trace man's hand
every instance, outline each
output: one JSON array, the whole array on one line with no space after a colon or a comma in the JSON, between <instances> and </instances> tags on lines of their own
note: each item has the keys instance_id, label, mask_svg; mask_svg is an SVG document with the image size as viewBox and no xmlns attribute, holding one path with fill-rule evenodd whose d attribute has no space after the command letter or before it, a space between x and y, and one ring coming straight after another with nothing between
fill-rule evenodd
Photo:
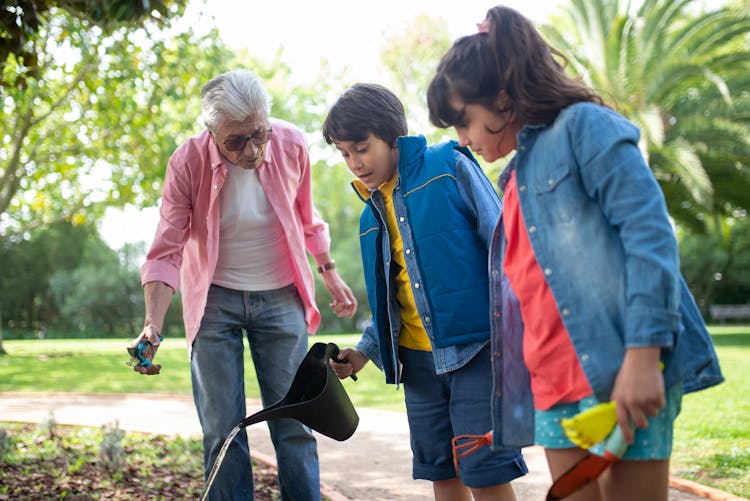
<instances>
[{"instance_id":1,"label":"man's hand","mask_svg":"<svg viewBox=\"0 0 750 501\"><path fill-rule=\"evenodd\" d=\"M142 341L146 341L151 344L143 353L143 354L147 360L152 363L161 341L160 334L157 328L151 324L147 324L143 329L138 337L134 340L133 345L134 350ZM133 366L134 371L138 372L145 375L152 375L159 374L161 368L161 364L153 364L146 366L135 364Z\"/></svg>"},{"instance_id":2,"label":"man's hand","mask_svg":"<svg viewBox=\"0 0 750 501\"><path fill-rule=\"evenodd\" d=\"M323 281L333 300L330 306L335 314L339 317L345 317L352 318L356 311L357 307L357 301L348 285L342 280L335 269L325 271L322 275Z\"/></svg>"}]
</instances>

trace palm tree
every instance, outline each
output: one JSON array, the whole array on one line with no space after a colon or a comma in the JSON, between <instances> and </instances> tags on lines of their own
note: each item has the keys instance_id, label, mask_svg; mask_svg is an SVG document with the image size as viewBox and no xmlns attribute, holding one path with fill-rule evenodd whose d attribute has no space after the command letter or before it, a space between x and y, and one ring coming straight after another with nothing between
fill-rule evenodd
<instances>
[{"instance_id":1,"label":"palm tree","mask_svg":"<svg viewBox=\"0 0 750 501\"><path fill-rule=\"evenodd\" d=\"M641 128L641 148L664 191L670 212L679 224L701 231L717 224L717 218L744 213L750 206L750 90L750 18L737 9L723 8L708 12L698 11L698 3L691 0L644 0L635 8L632 3L616 0L571 0L559 16L552 18L552 25L541 27L548 41L565 55L572 71L593 87L616 109L628 117Z\"/></svg>"}]
</instances>

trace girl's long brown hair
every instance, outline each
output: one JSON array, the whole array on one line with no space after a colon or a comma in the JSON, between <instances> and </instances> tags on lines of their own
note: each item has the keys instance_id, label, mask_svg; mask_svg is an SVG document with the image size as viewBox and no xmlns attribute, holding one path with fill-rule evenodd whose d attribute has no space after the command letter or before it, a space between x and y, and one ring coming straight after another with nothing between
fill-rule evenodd
<instances>
[{"instance_id":1,"label":"girl's long brown hair","mask_svg":"<svg viewBox=\"0 0 750 501\"><path fill-rule=\"evenodd\" d=\"M546 43L532 22L513 9L503 6L496 6L488 11L486 21L490 30L458 39L440 61L436 74L428 89L428 102L430 121L436 126L444 128L459 124L462 119L460 111L452 108L449 101L453 97L458 97L466 104L480 104L499 113L511 111L522 124L543 124L552 122L563 108L575 103L587 101L604 104L602 98L591 89L565 72L566 60L563 55ZM509 99L499 100L501 91L505 92Z\"/></svg>"}]
</instances>

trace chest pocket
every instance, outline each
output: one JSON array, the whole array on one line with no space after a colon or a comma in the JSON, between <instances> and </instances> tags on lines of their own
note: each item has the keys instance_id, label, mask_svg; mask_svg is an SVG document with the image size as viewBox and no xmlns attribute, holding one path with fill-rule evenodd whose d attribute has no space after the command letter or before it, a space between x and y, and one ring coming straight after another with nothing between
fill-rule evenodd
<instances>
[{"instance_id":1,"label":"chest pocket","mask_svg":"<svg viewBox=\"0 0 750 501\"><path fill-rule=\"evenodd\" d=\"M572 178L570 166L566 164L555 164L554 167L540 174L543 174L537 179L535 179L533 188L535 193L540 194L551 192L555 190L568 178Z\"/></svg>"},{"instance_id":2,"label":"chest pocket","mask_svg":"<svg viewBox=\"0 0 750 501\"><path fill-rule=\"evenodd\" d=\"M585 203L586 197L572 167L569 163L556 163L550 168L539 173L533 180L531 188L538 199L539 207L551 223L571 223L582 208L581 205Z\"/></svg>"}]
</instances>

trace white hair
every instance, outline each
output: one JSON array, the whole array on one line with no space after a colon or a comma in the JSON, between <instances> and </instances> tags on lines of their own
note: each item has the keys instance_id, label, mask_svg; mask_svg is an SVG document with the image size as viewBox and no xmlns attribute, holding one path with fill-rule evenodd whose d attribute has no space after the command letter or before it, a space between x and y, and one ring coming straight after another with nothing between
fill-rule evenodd
<instances>
[{"instance_id":1,"label":"white hair","mask_svg":"<svg viewBox=\"0 0 750 501\"><path fill-rule=\"evenodd\" d=\"M205 125L210 131L215 132L221 122L227 120L242 121L251 116L260 114L265 119L269 119L271 104L271 97L264 87L260 79L252 72L242 69L237 69L225 73L209 81L201 90L202 114Z\"/></svg>"}]
</instances>

